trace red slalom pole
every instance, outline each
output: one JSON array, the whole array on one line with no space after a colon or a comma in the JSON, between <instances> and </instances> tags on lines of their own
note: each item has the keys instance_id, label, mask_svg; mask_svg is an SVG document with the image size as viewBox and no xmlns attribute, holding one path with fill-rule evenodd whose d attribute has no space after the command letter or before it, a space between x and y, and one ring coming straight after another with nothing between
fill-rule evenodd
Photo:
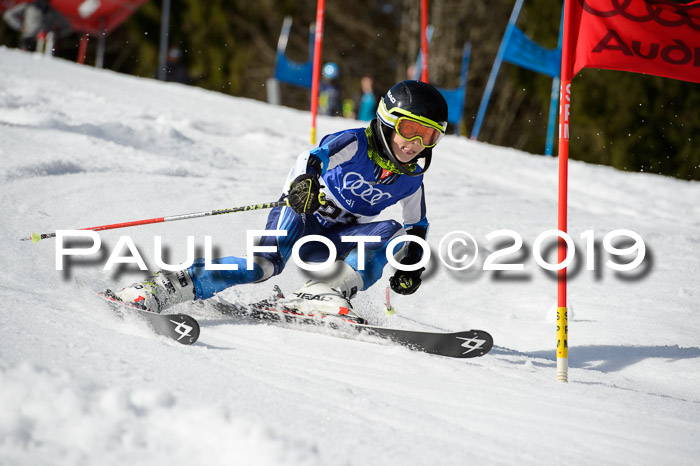
<instances>
[{"instance_id":1,"label":"red slalom pole","mask_svg":"<svg viewBox=\"0 0 700 466\"><path fill-rule=\"evenodd\" d=\"M420 80L425 83L429 83L428 62L428 45L427 36L428 14L428 0L421 0L421 45L422 57L421 76Z\"/></svg>"},{"instance_id":2,"label":"red slalom pole","mask_svg":"<svg viewBox=\"0 0 700 466\"><path fill-rule=\"evenodd\" d=\"M167 222L197 218L246 211L268 209L287 205L286 200L237 207L187 214L133 221L85 228L79 230L86 230L99 231L123 228L150 224ZM44 239L55 237L56 232L42 234L32 233L30 237L22 238L19 240L24 241L32 240L35 243Z\"/></svg>"},{"instance_id":3,"label":"red slalom pole","mask_svg":"<svg viewBox=\"0 0 700 466\"><path fill-rule=\"evenodd\" d=\"M322 49L324 22L325 0L317 0L317 10L315 36L312 79L311 101L310 108L312 120L311 127L311 144L315 146L316 136L316 122L318 106L320 73Z\"/></svg>"},{"instance_id":4,"label":"red slalom pole","mask_svg":"<svg viewBox=\"0 0 700 466\"><path fill-rule=\"evenodd\" d=\"M84 64L87 51L87 47L89 38L89 35L86 33L81 36L81 37L79 45L78 55L77 59L77 63L82 64Z\"/></svg>"},{"instance_id":5,"label":"red slalom pole","mask_svg":"<svg viewBox=\"0 0 700 466\"><path fill-rule=\"evenodd\" d=\"M564 20L562 38L562 57L560 81L559 120L559 155L558 212L558 230L567 233L568 187L568 168L570 129L571 81L573 77L573 43L574 39L571 26L572 16L572 0L566 0L564 4ZM567 299L567 268L562 268L557 275L558 284L557 289L557 344L556 348L557 366L557 381L562 382L568 382L568 322ZM558 262L561 263L566 259L568 250L565 241L561 236L558 241Z\"/></svg>"}]
</instances>

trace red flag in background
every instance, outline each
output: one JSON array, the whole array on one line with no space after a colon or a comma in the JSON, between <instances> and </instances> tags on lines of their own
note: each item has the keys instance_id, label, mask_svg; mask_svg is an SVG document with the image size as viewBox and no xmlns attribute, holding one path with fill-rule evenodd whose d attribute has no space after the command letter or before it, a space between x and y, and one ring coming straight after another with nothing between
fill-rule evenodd
<instances>
[{"instance_id":1,"label":"red flag in background","mask_svg":"<svg viewBox=\"0 0 700 466\"><path fill-rule=\"evenodd\" d=\"M700 82L700 0L685 4L677 3L666 0L567 0L569 7L565 21L563 62L569 62L568 66L562 68L562 79L570 80L581 69L587 67L643 73L693 82Z\"/></svg>"},{"instance_id":2,"label":"red flag in background","mask_svg":"<svg viewBox=\"0 0 700 466\"><path fill-rule=\"evenodd\" d=\"M567 232L569 131L571 96L571 78L583 68L588 67L643 73L700 83L700 0L685 5L667 0L565 0L565 13L563 34L560 97L559 136L559 175L558 230ZM557 380L564 382L568 379L567 270L565 266L558 271L557 324ZM568 245L561 236L558 245L558 262L563 263L568 255Z\"/></svg>"}]
</instances>

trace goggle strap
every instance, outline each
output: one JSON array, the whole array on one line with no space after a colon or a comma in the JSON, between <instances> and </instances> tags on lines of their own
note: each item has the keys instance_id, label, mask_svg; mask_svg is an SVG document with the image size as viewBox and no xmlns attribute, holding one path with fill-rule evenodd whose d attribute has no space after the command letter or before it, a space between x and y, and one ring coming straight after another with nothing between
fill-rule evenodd
<instances>
[{"instance_id":1,"label":"goggle strap","mask_svg":"<svg viewBox=\"0 0 700 466\"><path fill-rule=\"evenodd\" d=\"M382 98L378 107L378 115L382 121L387 125L393 128L397 122L399 117L390 113L385 104Z\"/></svg>"}]
</instances>

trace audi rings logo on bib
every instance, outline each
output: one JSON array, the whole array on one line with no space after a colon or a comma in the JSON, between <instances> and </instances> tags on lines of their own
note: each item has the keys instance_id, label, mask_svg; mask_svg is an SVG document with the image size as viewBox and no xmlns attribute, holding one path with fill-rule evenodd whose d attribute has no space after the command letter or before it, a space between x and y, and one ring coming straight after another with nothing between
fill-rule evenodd
<instances>
[{"instance_id":1,"label":"audi rings logo on bib","mask_svg":"<svg viewBox=\"0 0 700 466\"><path fill-rule=\"evenodd\" d=\"M385 192L373 186L363 178L361 174L354 172L349 172L344 176L342 190L348 190L355 196L363 200L373 206L385 199L389 199L392 197L390 193Z\"/></svg>"}]
</instances>

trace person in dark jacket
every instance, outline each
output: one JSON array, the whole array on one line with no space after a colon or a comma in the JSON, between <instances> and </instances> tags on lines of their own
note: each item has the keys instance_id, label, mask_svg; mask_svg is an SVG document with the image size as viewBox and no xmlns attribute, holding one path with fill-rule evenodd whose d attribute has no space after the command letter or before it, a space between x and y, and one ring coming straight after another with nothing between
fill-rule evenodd
<instances>
[{"instance_id":1,"label":"person in dark jacket","mask_svg":"<svg viewBox=\"0 0 700 466\"><path fill-rule=\"evenodd\" d=\"M182 61L182 51L178 46L174 46L169 49L167 58L166 73L165 80L171 82L176 82L188 85L193 83L186 66Z\"/></svg>"},{"instance_id":2,"label":"person in dark jacket","mask_svg":"<svg viewBox=\"0 0 700 466\"><path fill-rule=\"evenodd\" d=\"M340 76L340 68L335 62L328 62L323 66L322 73L322 80L320 85L319 100L319 113L323 115L336 116L342 116L342 103L341 92L338 84L338 80Z\"/></svg>"}]
</instances>

